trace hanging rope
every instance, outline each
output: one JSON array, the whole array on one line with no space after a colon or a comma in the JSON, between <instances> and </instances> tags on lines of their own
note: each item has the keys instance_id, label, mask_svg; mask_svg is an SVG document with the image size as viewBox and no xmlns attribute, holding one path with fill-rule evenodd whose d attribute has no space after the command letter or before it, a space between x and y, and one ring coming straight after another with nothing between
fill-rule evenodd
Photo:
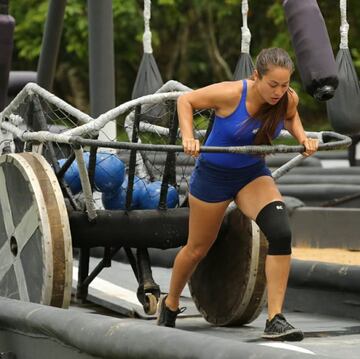
<instances>
[{"instance_id":1,"label":"hanging rope","mask_svg":"<svg viewBox=\"0 0 360 359\"><path fill-rule=\"evenodd\" d=\"M347 4L346 0L340 0L340 9L341 17L340 36L341 39L340 44L340 49L348 49L348 37L349 25L347 21Z\"/></svg>"},{"instance_id":2,"label":"hanging rope","mask_svg":"<svg viewBox=\"0 0 360 359\"><path fill-rule=\"evenodd\" d=\"M249 7L248 6L248 0L242 0L242 18L243 26L241 27L242 35L241 49L241 53L245 53L249 54L250 49L251 35L250 31L247 24L247 16Z\"/></svg>"},{"instance_id":3,"label":"hanging rope","mask_svg":"<svg viewBox=\"0 0 360 359\"><path fill-rule=\"evenodd\" d=\"M143 14L144 18L144 24L145 30L143 36L143 43L144 53L148 53L150 54L153 52L151 42L152 36L150 28L151 8L151 0L144 0L144 10Z\"/></svg>"}]
</instances>

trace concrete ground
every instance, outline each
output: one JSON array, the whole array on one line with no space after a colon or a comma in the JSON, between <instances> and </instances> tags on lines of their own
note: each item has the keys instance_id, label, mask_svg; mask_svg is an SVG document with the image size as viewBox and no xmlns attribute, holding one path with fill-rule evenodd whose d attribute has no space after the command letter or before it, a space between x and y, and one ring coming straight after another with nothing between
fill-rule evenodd
<instances>
[{"instance_id":1,"label":"concrete ground","mask_svg":"<svg viewBox=\"0 0 360 359\"><path fill-rule=\"evenodd\" d=\"M278 342L265 340L261 338L266 319L266 311L262 312L258 318L250 324L242 327L215 327L203 319L195 307L190 297L188 289L185 289L181 305L189 307L177 320L177 328L185 331L212 336L237 342L252 343L262 346L280 348L285 351L292 351L320 357L356 359L360 359L360 321L349 318L306 312L284 311L289 322L304 331L305 339L300 342ZM102 314L111 315L117 315L134 316L140 318L137 320L145 320L150 324L157 325L155 316L146 316L137 301L135 292L137 285L131 274L131 268L126 264L115 262L112 267L103 271L91 286L89 299L98 305L88 307L73 305L73 309L89 311L87 310L98 311L100 303L102 307ZM170 275L170 269L153 267L153 276L164 292L168 290L168 282ZM97 259L92 259L91 267L95 266ZM295 296L301 295L301 290L297 289ZM110 309L107 312L103 307ZM304 299L306 297L304 289ZM358 311L358 307L353 308Z\"/></svg>"},{"instance_id":2,"label":"concrete ground","mask_svg":"<svg viewBox=\"0 0 360 359\"><path fill-rule=\"evenodd\" d=\"M303 330L306 338L300 342L277 342L260 339L267 315L264 311L256 320L249 325L237 328L214 327L201 318L183 318L178 320L177 327L180 329L243 342L253 342L263 346L275 347L290 351L294 351L324 356L330 358L335 358L360 359L360 321L309 313L300 313L290 312L285 314L289 322L293 324L294 326Z\"/></svg>"}]
</instances>

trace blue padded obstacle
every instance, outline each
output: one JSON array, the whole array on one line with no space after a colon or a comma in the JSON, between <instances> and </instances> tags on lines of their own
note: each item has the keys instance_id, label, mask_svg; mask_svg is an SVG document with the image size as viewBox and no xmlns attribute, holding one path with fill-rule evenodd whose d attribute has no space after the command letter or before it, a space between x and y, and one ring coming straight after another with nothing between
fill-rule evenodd
<instances>
[{"instance_id":1,"label":"blue padded obstacle","mask_svg":"<svg viewBox=\"0 0 360 359\"><path fill-rule=\"evenodd\" d=\"M125 175L125 166L121 159L115 154L104 152L98 152L96 158L96 163L94 181L96 189L101 192L113 193L118 190L123 182ZM77 194L82 190L78 166L76 161L74 161L66 172L65 171L64 179L69 186L73 194ZM89 152L84 152L83 156L87 169L89 165ZM58 162L61 167L67 159L61 159Z\"/></svg>"},{"instance_id":2,"label":"blue padded obstacle","mask_svg":"<svg viewBox=\"0 0 360 359\"><path fill-rule=\"evenodd\" d=\"M102 192L114 192L119 189L119 188L123 182L125 175L125 166L121 159L115 154L104 152L98 152L96 158L96 164L95 175L94 180L96 189Z\"/></svg>"},{"instance_id":3,"label":"blue padded obstacle","mask_svg":"<svg viewBox=\"0 0 360 359\"><path fill-rule=\"evenodd\" d=\"M145 195L141 198L140 203L140 209L154 209L158 208L159 204L161 188L162 181L157 181L149 183L146 187L146 191ZM174 186L168 185L167 199L166 203L168 208L173 208L178 205L179 199L178 193Z\"/></svg>"},{"instance_id":4,"label":"blue padded obstacle","mask_svg":"<svg viewBox=\"0 0 360 359\"><path fill-rule=\"evenodd\" d=\"M121 209L125 209L126 201L126 190L124 190L121 186L117 191L113 192L106 192L102 193L102 203L105 209L112 210Z\"/></svg>"},{"instance_id":5,"label":"blue padded obstacle","mask_svg":"<svg viewBox=\"0 0 360 359\"><path fill-rule=\"evenodd\" d=\"M140 208L140 201L143 196L145 196L146 192L146 187L147 183L143 180L136 176L134 178L133 188L132 201L132 208ZM126 176L124 181L122 185L122 187L126 192L128 185L128 177Z\"/></svg>"},{"instance_id":6,"label":"blue padded obstacle","mask_svg":"<svg viewBox=\"0 0 360 359\"><path fill-rule=\"evenodd\" d=\"M74 195L79 193L82 189L81 182L80 180L78 167L76 162L75 160L65 173L64 175L64 179L66 183L70 188L71 191ZM59 161L58 159L59 166L62 167L66 161L66 159L60 159Z\"/></svg>"},{"instance_id":7,"label":"blue padded obstacle","mask_svg":"<svg viewBox=\"0 0 360 359\"><path fill-rule=\"evenodd\" d=\"M118 190L114 192L104 192L102 195L102 202L105 209L113 210L114 209L125 209L126 205L126 196L128 184L128 177L126 176L122 184ZM145 196L146 192L146 183L138 177L136 175L134 178L133 192L132 194L131 209L135 209L140 208L140 202L141 198Z\"/></svg>"}]
</instances>

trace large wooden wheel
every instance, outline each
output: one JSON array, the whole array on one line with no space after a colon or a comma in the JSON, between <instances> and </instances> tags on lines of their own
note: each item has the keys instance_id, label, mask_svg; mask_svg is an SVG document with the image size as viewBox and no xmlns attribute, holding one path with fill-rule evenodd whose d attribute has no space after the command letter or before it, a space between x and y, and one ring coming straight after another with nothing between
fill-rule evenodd
<instances>
[{"instance_id":1,"label":"large wooden wheel","mask_svg":"<svg viewBox=\"0 0 360 359\"><path fill-rule=\"evenodd\" d=\"M241 325L253 321L260 313L266 300L265 261L267 246L266 239L255 223L247 218L237 209L233 209L225 218L225 230L219 234L218 238L205 258L201 261L189 282L190 291L197 308L207 321L219 326Z\"/></svg>"},{"instance_id":2,"label":"large wooden wheel","mask_svg":"<svg viewBox=\"0 0 360 359\"><path fill-rule=\"evenodd\" d=\"M19 153L0 156L0 296L65 308L69 306L71 294L72 270L72 252L70 228L63 196L56 177L48 162L40 155L32 153Z\"/></svg>"}]
</instances>

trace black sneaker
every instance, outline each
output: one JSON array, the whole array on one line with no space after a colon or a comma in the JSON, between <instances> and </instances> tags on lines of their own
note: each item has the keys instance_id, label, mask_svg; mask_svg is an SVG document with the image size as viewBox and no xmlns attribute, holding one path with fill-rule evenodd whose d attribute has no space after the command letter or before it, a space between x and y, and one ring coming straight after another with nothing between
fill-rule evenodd
<instances>
[{"instance_id":1,"label":"black sneaker","mask_svg":"<svg viewBox=\"0 0 360 359\"><path fill-rule=\"evenodd\" d=\"M159 313L157 321L157 325L162 326L171 327L175 327L175 322L178 314L179 314L185 311L186 309L185 307L178 309L175 311L170 310L166 305L165 302L167 296L163 297L162 297L159 303Z\"/></svg>"},{"instance_id":2,"label":"black sneaker","mask_svg":"<svg viewBox=\"0 0 360 359\"><path fill-rule=\"evenodd\" d=\"M267 320L264 332L262 338L275 340L294 341L299 341L303 340L304 336L303 332L299 329L294 328L291 324L289 324L283 314L279 313L274 316L271 321Z\"/></svg>"}]
</instances>

